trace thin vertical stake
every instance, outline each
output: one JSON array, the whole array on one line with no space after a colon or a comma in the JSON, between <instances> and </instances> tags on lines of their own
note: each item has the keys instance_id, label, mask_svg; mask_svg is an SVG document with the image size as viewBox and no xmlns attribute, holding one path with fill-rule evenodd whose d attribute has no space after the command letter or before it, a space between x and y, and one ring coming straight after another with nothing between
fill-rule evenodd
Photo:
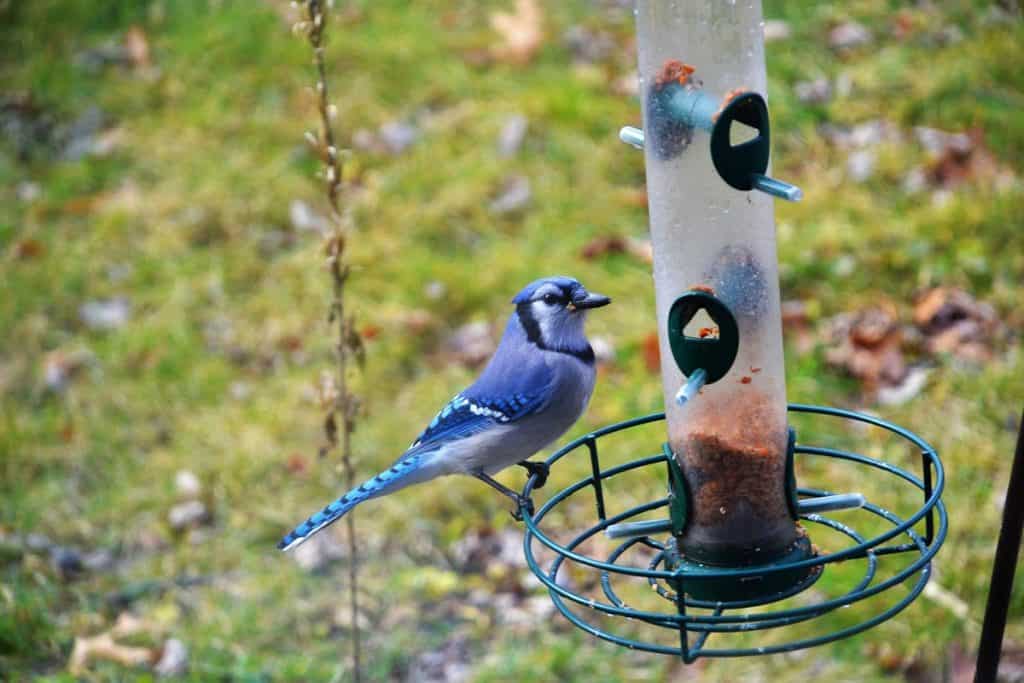
<instances>
[{"instance_id":1,"label":"thin vertical stake","mask_svg":"<svg viewBox=\"0 0 1024 683\"><path fill-rule=\"evenodd\" d=\"M928 451L922 451L923 475L924 492L925 504L931 497L933 492L931 459ZM934 510L934 505L927 510L926 525L925 545L930 546L933 540L934 526L934 520L933 516Z\"/></svg>"},{"instance_id":2,"label":"thin vertical stake","mask_svg":"<svg viewBox=\"0 0 1024 683\"><path fill-rule=\"evenodd\" d=\"M1005 628L1024 522L1024 416L1022 416L1004 507L1002 523L995 555L988 599L982 629L974 681L978 683L992 683L996 681Z\"/></svg>"},{"instance_id":3,"label":"thin vertical stake","mask_svg":"<svg viewBox=\"0 0 1024 683\"><path fill-rule=\"evenodd\" d=\"M691 656L688 640L688 632L686 616L685 594L684 590L685 586L681 575L677 572L672 580L672 584L676 594L676 602L678 614L682 617L679 627L680 635L680 651L684 663L689 664L695 662L695 657Z\"/></svg>"},{"instance_id":4,"label":"thin vertical stake","mask_svg":"<svg viewBox=\"0 0 1024 683\"><path fill-rule=\"evenodd\" d=\"M606 520L605 504L596 441L592 435L587 438L586 444L589 450L592 470L592 479L595 490L597 511L598 517L602 521Z\"/></svg>"}]
</instances>

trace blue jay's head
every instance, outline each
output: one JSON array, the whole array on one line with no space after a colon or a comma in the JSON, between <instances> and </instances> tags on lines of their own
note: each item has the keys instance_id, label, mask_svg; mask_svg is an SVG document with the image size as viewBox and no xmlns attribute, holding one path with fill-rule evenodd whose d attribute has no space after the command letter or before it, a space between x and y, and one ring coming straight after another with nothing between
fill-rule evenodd
<instances>
[{"instance_id":1,"label":"blue jay's head","mask_svg":"<svg viewBox=\"0 0 1024 683\"><path fill-rule=\"evenodd\" d=\"M529 340L542 348L559 351L575 352L590 349L584 334L585 313L590 309L608 305L611 301L609 297L589 292L575 279L562 276L555 276L534 281L513 298L518 318Z\"/></svg>"}]
</instances>

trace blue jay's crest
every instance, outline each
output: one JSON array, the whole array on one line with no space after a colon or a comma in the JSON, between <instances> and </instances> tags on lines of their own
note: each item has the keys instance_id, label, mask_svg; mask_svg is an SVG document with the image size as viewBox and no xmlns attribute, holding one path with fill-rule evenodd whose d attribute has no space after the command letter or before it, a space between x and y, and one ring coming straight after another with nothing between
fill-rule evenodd
<instances>
[{"instance_id":1,"label":"blue jay's crest","mask_svg":"<svg viewBox=\"0 0 1024 683\"><path fill-rule=\"evenodd\" d=\"M520 304L529 302L534 299L535 294L545 285L553 285L558 288L567 299L571 298L573 293L582 290L585 297L586 292L581 283L573 278L565 276L554 276L536 280L532 282L524 288L512 299L512 303Z\"/></svg>"},{"instance_id":2,"label":"blue jay's crest","mask_svg":"<svg viewBox=\"0 0 1024 683\"><path fill-rule=\"evenodd\" d=\"M611 299L587 291L577 280L567 277L551 277L532 282L513 299L517 309L511 316L498 349L476 381L449 401L403 455L390 467L317 512L283 538L277 547L286 550L296 547L367 500L389 494L413 484L454 473L470 474L519 501L519 495L489 477L494 473L523 461L558 438L576 421L588 403L595 382L594 354L583 332L584 311L606 305Z\"/></svg>"}]
</instances>

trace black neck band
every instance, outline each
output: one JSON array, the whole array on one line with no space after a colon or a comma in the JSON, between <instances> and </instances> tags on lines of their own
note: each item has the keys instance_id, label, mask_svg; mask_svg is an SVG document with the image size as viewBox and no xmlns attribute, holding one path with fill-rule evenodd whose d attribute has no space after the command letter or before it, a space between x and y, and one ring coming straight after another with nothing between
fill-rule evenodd
<instances>
[{"instance_id":1,"label":"black neck band","mask_svg":"<svg viewBox=\"0 0 1024 683\"><path fill-rule=\"evenodd\" d=\"M540 326L533 313L529 302L518 303L516 308L518 317L526 333L527 340L541 349L561 353L572 356L589 365L594 363L595 357L592 347L588 344L581 348L555 347L548 346L543 339Z\"/></svg>"}]
</instances>

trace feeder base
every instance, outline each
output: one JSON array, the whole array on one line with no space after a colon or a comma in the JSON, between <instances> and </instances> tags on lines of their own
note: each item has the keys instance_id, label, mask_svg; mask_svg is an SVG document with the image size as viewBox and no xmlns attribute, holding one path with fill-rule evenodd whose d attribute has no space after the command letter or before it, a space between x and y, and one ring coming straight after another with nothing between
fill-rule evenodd
<instances>
[{"instance_id":1,"label":"feeder base","mask_svg":"<svg viewBox=\"0 0 1024 683\"><path fill-rule=\"evenodd\" d=\"M727 567L702 563L687 558L678 552L678 543L674 537L667 543L665 556L666 568L671 571L681 570L686 579L677 582L675 589L695 600L725 605L739 601L748 605L773 602L796 594L810 586L821 576L821 566L817 566L777 569L816 556L809 539L801 536L785 553L762 565L744 565L740 567ZM735 577L721 574L723 569L739 569L743 574ZM750 574L762 568L766 573Z\"/></svg>"}]
</instances>

